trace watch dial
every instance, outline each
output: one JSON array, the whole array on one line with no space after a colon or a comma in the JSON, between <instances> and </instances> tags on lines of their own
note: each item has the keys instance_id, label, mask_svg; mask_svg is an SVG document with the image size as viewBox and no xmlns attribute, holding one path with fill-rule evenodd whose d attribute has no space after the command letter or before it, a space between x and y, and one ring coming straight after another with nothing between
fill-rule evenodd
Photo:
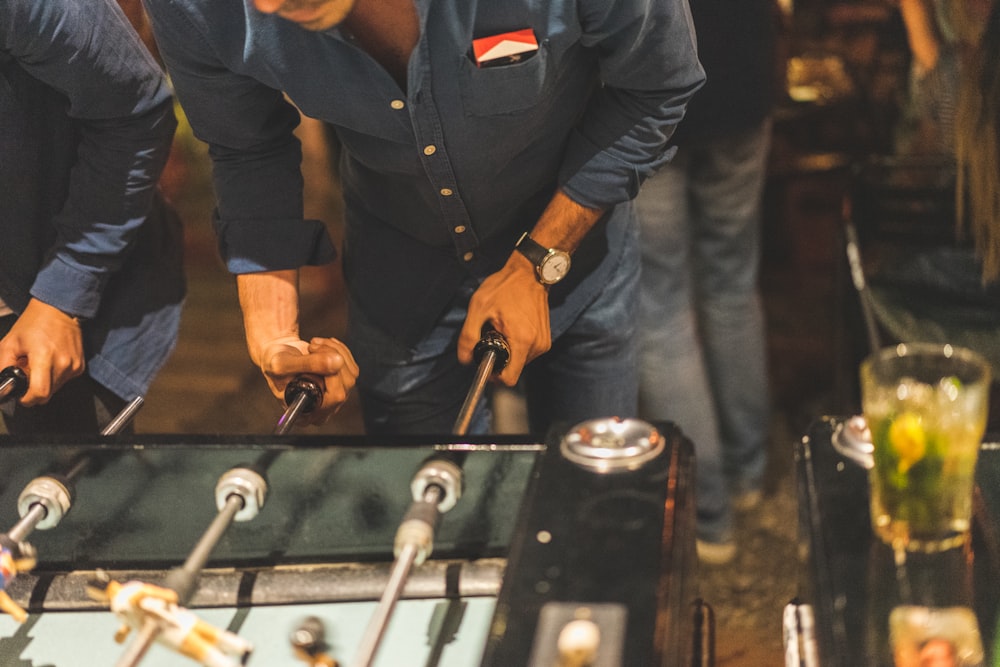
<instances>
[{"instance_id":1,"label":"watch dial","mask_svg":"<svg viewBox=\"0 0 1000 667\"><path fill-rule=\"evenodd\" d=\"M568 271L570 262L569 258L564 254L558 253L549 256L543 264L541 268L542 279L547 282L556 282L565 276Z\"/></svg>"}]
</instances>

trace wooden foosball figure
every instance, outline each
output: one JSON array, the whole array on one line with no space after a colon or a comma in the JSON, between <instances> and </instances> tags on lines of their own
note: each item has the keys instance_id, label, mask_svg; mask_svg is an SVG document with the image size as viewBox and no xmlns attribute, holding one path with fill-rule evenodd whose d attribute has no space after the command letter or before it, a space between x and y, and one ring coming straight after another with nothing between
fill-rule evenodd
<instances>
[{"instance_id":1,"label":"wooden foosball figure","mask_svg":"<svg viewBox=\"0 0 1000 667\"><path fill-rule=\"evenodd\" d=\"M211 625L201 620L191 611L179 605L177 593L171 589L139 581L130 581L125 583L110 580L90 582L88 593L94 598L108 602L112 612L124 622L114 637L119 644L123 642L132 629L140 629L150 618L158 624L159 631L156 638L158 642L208 667L236 667L245 664L253 648L252 644L238 635Z\"/></svg>"},{"instance_id":2,"label":"wooden foosball figure","mask_svg":"<svg viewBox=\"0 0 1000 667\"><path fill-rule=\"evenodd\" d=\"M0 611L8 614L20 623L24 623L27 618L27 612L15 602L6 591L6 587L18 574L32 570L36 564L36 555L33 547L26 542L17 542L4 535L0 535Z\"/></svg>"}]
</instances>

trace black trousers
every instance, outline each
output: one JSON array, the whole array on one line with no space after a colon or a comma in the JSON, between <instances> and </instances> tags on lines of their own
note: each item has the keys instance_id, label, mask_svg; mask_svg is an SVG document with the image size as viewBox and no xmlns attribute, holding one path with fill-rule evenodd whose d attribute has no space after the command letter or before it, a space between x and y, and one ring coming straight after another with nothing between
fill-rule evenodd
<instances>
[{"instance_id":1,"label":"black trousers","mask_svg":"<svg viewBox=\"0 0 1000 667\"><path fill-rule=\"evenodd\" d=\"M14 401L7 401L2 406L3 420L9 434L19 435L67 433L71 434L98 433L116 415L124 408L126 401L84 374L68 382L45 404L27 408ZM0 339L8 333L17 319L15 315L0 318Z\"/></svg>"}]
</instances>

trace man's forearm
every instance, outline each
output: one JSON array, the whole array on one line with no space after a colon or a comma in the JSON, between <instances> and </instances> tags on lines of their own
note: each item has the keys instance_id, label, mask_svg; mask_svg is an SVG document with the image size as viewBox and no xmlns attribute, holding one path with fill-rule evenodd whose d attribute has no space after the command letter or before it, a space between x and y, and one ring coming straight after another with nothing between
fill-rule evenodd
<instances>
[{"instance_id":1,"label":"man's forearm","mask_svg":"<svg viewBox=\"0 0 1000 667\"><path fill-rule=\"evenodd\" d=\"M467 318L461 333L458 348L458 358L463 363L471 363L473 350L481 334L483 324L488 321L507 338L511 352L510 359L500 375L501 381L511 387L516 383L526 363L547 351L552 346L546 286L539 282L534 264L520 252L513 251L502 269L487 278L472 297ZM561 191L557 191L530 233L532 238L544 247L555 248L571 253L577 248L586 234L601 217L603 211L582 206Z\"/></svg>"},{"instance_id":2,"label":"man's forearm","mask_svg":"<svg viewBox=\"0 0 1000 667\"><path fill-rule=\"evenodd\" d=\"M561 249L571 253L576 249L586 234L601 217L605 211L586 207L577 203L562 191L558 190L543 212L535 226L530 232L532 238L543 246Z\"/></svg>"},{"instance_id":3,"label":"man's forearm","mask_svg":"<svg viewBox=\"0 0 1000 667\"><path fill-rule=\"evenodd\" d=\"M297 376L307 375L320 381L323 388L321 405L310 413L309 420L319 424L339 409L347 399L360 371L345 343L333 338L314 337L308 342L301 340L298 322L298 270L238 274L237 282L249 352L252 360L261 369L272 392L278 400L283 400L288 382Z\"/></svg>"},{"instance_id":4,"label":"man's forearm","mask_svg":"<svg viewBox=\"0 0 1000 667\"><path fill-rule=\"evenodd\" d=\"M299 339L298 270L283 270L279 271L241 274L237 276L237 282L240 305L242 310L248 350L252 360L260 367L266 360L261 357L265 347L271 342L292 337Z\"/></svg>"}]
</instances>

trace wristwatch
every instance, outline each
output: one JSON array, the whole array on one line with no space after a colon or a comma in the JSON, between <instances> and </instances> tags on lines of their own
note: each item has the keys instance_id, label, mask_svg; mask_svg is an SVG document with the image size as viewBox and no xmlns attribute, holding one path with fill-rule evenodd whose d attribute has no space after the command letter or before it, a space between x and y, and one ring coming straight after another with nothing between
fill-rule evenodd
<instances>
[{"instance_id":1,"label":"wristwatch","mask_svg":"<svg viewBox=\"0 0 1000 667\"><path fill-rule=\"evenodd\" d=\"M543 285L553 285L563 279L567 274L571 265L570 255L566 251L550 248L546 248L535 241L525 232L514 247L534 264L537 278Z\"/></svg>"}]
</instances>

